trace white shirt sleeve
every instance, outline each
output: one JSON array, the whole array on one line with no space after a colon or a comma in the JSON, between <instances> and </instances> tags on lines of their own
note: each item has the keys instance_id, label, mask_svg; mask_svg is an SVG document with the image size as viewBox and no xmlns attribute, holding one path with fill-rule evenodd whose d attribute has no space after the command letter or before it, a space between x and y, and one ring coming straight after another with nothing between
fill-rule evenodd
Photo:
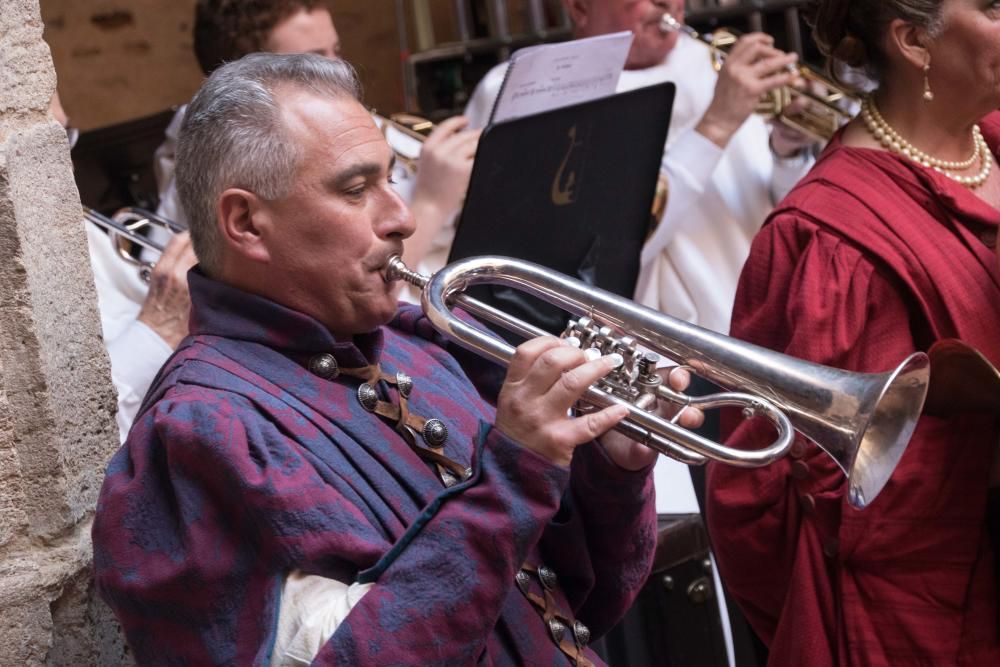
<instances>
[{"instance_id":1,"label":"white shirt sleeve","mask_svg":"<svg viewBox=\"0 0 1000 667\"><path fill-rule=\"evenodd\" d=\"M668 182L668 193L667 204L659 224L645 244L641 256L641 264L647 264L657 259L679 229L683 228L685 216L703 195L711 180L712 174L722 158L724 150L692 128L683 131L666 147L660 172L665 174Z\"/></svg>"},{"instance_id":2,"label":"white shirt sleeve","mask_svg":"<svg viewBox=\"0 0 1000 667\"><path fill-rule=\"evenodd\" d=\"M169 345L155 332L137 319L148 289L147 285L140 280L137 267L119 257L109 237L92 223L84 222L101 319L103 337L110 358L112 378L118 397L117 421L122 443L125 438L152 380L172 351Z\"/></svg>"},{"instance_id":3,"label":"white shirt sleeve","mask_svg":"<svg viewBox=\"0 0 1000 667\"><path fill-rule=\"evenodd\" d=\"M293 571L286 578L282 591L275 642L271 655L270 667L304 666L310 665L315 657L354 607L374 584L353 583L348 585L333 579Z\"/></svg>"},{"instance_id":4,"label":"white shirt sleeve","mask_svg":"<svg viewBox=\"0 0 1000 667\"><path fill-rule=\"evenodd\" d=\"M152 381L164 363L172 353L171 347L149 327L135 318L124 328L114 340L106 342L111 363L112 379L118 394L118 410L116 419L119 427L121 442L125 439Z\"/></svg>"}]
</instances>

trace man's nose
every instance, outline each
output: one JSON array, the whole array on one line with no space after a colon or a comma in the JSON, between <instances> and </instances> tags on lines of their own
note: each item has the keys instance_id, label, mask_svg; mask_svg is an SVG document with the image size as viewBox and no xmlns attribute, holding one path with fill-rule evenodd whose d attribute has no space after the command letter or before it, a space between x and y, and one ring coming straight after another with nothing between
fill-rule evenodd
<instances>
[{"instance_id":1,"label":"man's nose","mask_svg":"<svg viewBox=\"0 0 1000 667\"><path fill-rule=\"evenodd\" d=\"M390 189L386 194L386 205L382 215L375 222L376 235L384 239L404 239L410 237L415 231L415 221L409 208L399 195L394 190Z\"/></svg>"}]
</instances>

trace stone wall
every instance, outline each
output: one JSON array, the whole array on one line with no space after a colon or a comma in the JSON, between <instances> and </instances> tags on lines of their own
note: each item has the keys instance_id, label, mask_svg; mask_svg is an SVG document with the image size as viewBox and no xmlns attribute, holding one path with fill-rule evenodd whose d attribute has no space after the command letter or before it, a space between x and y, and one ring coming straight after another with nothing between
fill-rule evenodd
<instances>
[{"instance_id":1,"label":"stone wall","mask_svg":"<svg viewBox=\"0 0 1000 667\"><path fill-rule=\"evenodd\" d=\"M46 112L55 81L49 50L43 40L39 0L5 0L0 17L0 611L0 665L85 664L115 665L123 662L125 651L106 608L94 600L90 578L90 526L105 463L118 444L114 420L115 400L100 332L93 283L82 225L79 197L74 184L65 132Z\"/></svg>"},{"instance_id":2,"label":"stone wall","mask_svg":"<svg viewBox=\"0 0 1000 667\"><path fill-rule=\"evenodd\" d=\"M86 130L146 116L187 102L201 83L201 73L193 54L191 33L195 0L40 0L45 32L59 76L59 89L62 102L77 127ZM395 0L328 0L342 43L344 57L357 67L364 86L367 104L386 114L404 110L403 81ZM422 0L431 14L436 43L458 39L453 0ZM516 33L527 29L525 0L507 0L511 29ZM414 49L412 6L406 14L409 43ZM546 0L546 5L553 13L560 0Z\"/></svg>"},{"instance_id":3,"label":"stone wall","mask_svg":"<svg viewBox=\"0 0 1000 667\"><path fill-rule=\"evenodd\" d=\"M191 33L195 0L164 2L157 0L40 0L46 35L59 76L59 90L62 101L75 126L85 130L146 116L188 102L200 84L201 74L194 56ZM333 16L342 41L344 55L360 70L368 104L386 112L402 110L402 74L393 0L331 0Z\"/></svg>"}]
</instances>

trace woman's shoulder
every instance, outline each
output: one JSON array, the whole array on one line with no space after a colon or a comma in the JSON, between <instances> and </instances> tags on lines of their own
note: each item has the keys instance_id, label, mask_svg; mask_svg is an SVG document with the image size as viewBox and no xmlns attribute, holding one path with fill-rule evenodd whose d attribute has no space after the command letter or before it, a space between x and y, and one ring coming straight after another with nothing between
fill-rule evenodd
<instances>
[{"instance_id":1,"label":"woman's shoulder","mask_svg":"<svg viewBox=\"0 0 1000 667\"><path fill-rule=\"evenodd\" d=\"M768 221L799 219L842 235L861 233L873 223L894 218L908 206L908 200L912 200L912 191L902 187L900 181L907 178L906 172L890 154L874 149L851 147L838 143L828 147L811 170L772 211Z\"/></svg>"}]
</instances>

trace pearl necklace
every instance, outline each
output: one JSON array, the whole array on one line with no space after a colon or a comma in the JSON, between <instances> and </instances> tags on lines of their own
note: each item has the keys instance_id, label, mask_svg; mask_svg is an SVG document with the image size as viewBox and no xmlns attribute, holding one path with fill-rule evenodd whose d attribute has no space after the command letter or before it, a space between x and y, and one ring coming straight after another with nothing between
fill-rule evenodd
<instances>
[{"instance_id":1,"label":"pearl necklace","mask_svg":"<svg viewBox=\"0 0 1000 667\"><path fill-rule=\"evenodd\" d=\"M992 161L988 146L983 138L978 124L973 126L974 151L970 157L961 161L948 161L935 158L917 148L899 135L897 131L888 124L879 112L872 97L868 96L862 102L861 115L867 129L886 149L911 159L926 168L930 168L965 186L973 189L982 185L988 178L992 168ZM977 174L969 177L950 172L963 170L972 166L977 160L981 161L981 168Z\"/></svg>"}]
</instances>

